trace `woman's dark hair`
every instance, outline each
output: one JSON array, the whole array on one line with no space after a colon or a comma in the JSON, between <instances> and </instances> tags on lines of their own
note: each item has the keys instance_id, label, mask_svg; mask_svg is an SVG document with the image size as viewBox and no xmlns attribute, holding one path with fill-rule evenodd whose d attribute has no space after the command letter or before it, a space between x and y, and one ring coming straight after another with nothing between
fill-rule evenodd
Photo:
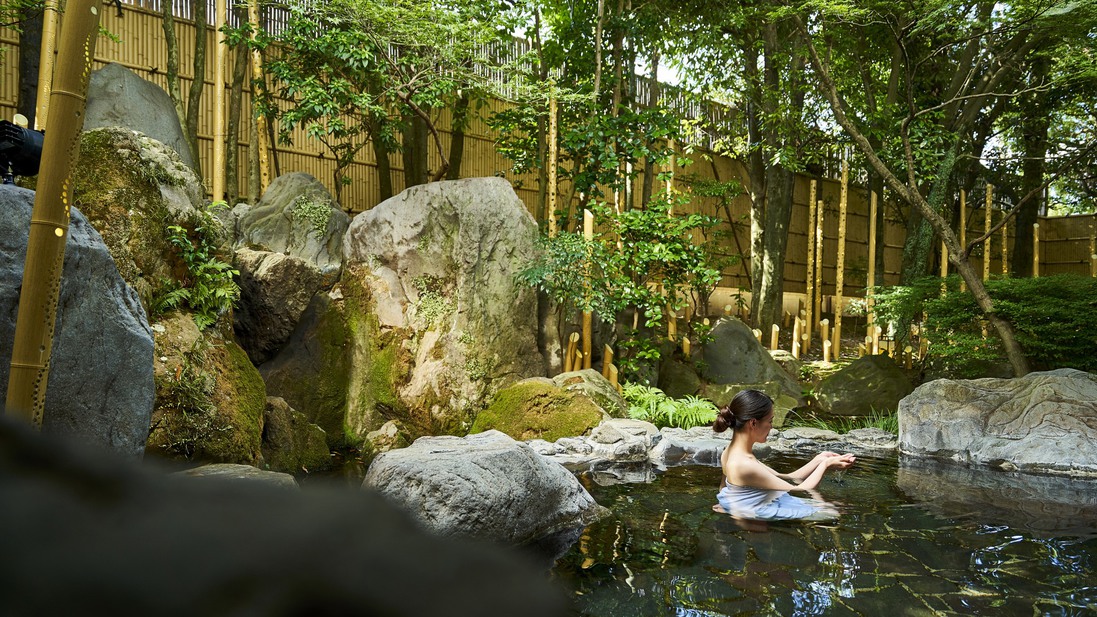
<instances>
[{"instance_id":1,"label":"woman's dark hair","mask_svg":"<svg viewBox=\"0 0 1097 617\"><path fill-rule=\"evenodd\" d=\"M770 413L773 407L773 400L766 394L757 390L747 389L739 392L728 405L720 409L713 426L714 432L722 432L730 428L737 430L752 420L762 420Z\"/></svg>"}]
</instances>

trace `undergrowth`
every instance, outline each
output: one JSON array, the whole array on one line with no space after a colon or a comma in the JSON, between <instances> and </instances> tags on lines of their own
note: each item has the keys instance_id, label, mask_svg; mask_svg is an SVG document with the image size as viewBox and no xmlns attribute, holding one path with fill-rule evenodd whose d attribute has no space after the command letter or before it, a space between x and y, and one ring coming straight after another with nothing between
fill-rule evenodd
<instances>
[{"instance_id":1,"label":"undergrowth","mask_svg":"<svg viewBox=\"0 0 1097 617\"><path fill-rule=\"evenodd\" d=\"M628 383L623 386L623 395L629 406L628 417L649 422L660 428L670 427L687 429L692 427L710 425L715 421L718 411L714 404L707 400L692 395L681 399L672 399L657 388L636 384Z\"/></svg>"}]
</instances>

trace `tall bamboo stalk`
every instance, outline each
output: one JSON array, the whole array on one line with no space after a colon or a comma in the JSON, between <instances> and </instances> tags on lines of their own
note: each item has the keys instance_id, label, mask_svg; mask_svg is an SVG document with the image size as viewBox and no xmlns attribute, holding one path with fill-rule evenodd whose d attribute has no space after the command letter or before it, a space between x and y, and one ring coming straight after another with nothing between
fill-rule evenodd
<instances>
[{"instance_id":1,"label":"tall bamboo stalk","mask_svg":"<svg viewBox=\"0 0 1097 617\"><path fill-rule=\"evenodd\" d=\"M992 211L993 187L989 182L986 186L985 211L985 225L984 229L987 236L984 247L983 254L983 281L989 280L990 270L992 239L991 229L992 225Z\"/></svg>"},{"instance_id":2,"label":"tall bamboo stalk","mask_svg":"<svg viewBox=\"0 0 1097 617\"><path fill-rule=\"evenodd\" d=\"M35 130L45 130L50 102L55 63L55 52L57 48L57 36L60 17L60 0L46 0L43 13L43 20L39 63L38 86L34 124Z\"/></svg>"},{"instance_id":3,"label":"tall bamboo stalk","mask_svg":"<svg viewBox=\"0 0 1097 617\"><path fill-rule=\"evenodd\" d=\"M225 72L227 47L223 30L226 19L226 0L216 0L214 21L215 31L215 55L213 105L213 142L211 178L211 188L213 201L225 199L225 149L226 145L225 124L226 101L225 90Z\"/></svg>"},{"instance_id":4,"label":"tall bamboo stalk","mask_svg":"<svg viewBox=\"0 0 1097 617\"><path fill-rule=\"evenodd\" d=\"M39 428L42 424L52 345L72 200L72 170L79 153L79 137L83 123L87 89L99 26L99 0L69 0L61 32L55 78L52 83L49 106L50 122L43 146L42 161L31 218L23 280L19 301L6 401L7 413L25 419Z\"/></svg>"},{"instance_id":5,"label":"tall bamboo stalk","mask_svg":"<svg viewBox=\"0 0 1097 617\"><path fill-rule=\"evenodd\" d=\"M833 353L836 360L841 354L841 333L844 290L844 267L845 255L846 223L848 204L848 162L843 160L842 167L841 186L839 210L839 231L836 263L835 304L834 311L835 315Z\"/></svg>"},{"instance_id":6,"label":"tall bamboo stalk","mask_svg":"<svg viewBox=\"0 0 1097 617\"><path fill-rule=\"evenodd\" d=\"M816 240L816 215L817 211L816 200L817 185L816 180L812 180L810 186L808 207L809 213L809 220L807 232L808 242L806 261L806 271L805 275L806 291L805 308L806 312L804 328L807 336L802 351L806 354L810 349L814 320L814 304L813 297L816 291L814 284L815 268L819 265L815 262Z\"/></svg>"},{"instance_id":7,"label":"tall bamboo stalk","mask_svg":"<svg viewBox=\"0 0 1097 617\"><path fill-rule=\"evenodd\" d=\"M592 314L590 310L584 310L582 317L582 338L583 368L591 368L592 328ZM594 239L594 220L593 215L590 210L584 210L584 238L588 244L592 243ZM587 261L587 270L588 280L592 273L591 262L591 256L588 252ZM587 285L587 304L589 307L590 295L589 282Z\"/></svg>"},{"instance_id":8,"label":"tall bamboo stalk","mask_svg":"<svg viewBox=\"0 0 1097 617\"><path fill-rule=\"evenodd\" d=\"M819 199L816 204L816 227L815 232L816 236L815 251L816 249L815 265L815 302L814 307L815 319L818 321L821 317L821 301L823 294L822 281L823 259L823 234L824 202Z\"/></svg>"},{"instance_id":9,"label":"tall bamboo stalk","mask_svg":"<svg viewBox=\"0 0 1097 617\"><path fill-rule=\"evenodd\" d=\"M871 335L874 327L873 290L875 283L875 268L877 247L876 242L877 225L876 221L878 206L876 191L871 191L870 196L869 229L868 240L868 269L866 289L866 323L868 331Z\"/></svg>"},{"instance_id":10,"label":"tall bamboo stalk","mask_svg":"<svg viewBox=\"0 0 1097 617\"><path fill-rule=\"evenodd\" d=\"M1033 278L1039 277L1040 273L1039 234L1040 226L1038 222L1033 225Z\"/></svg>"},{"instance_id":11,"label":"tall bamboo stalk","mask_svg":"<svg viewBox=\"0 0 1097 617\"><path fill-rule=\"evenodd\" d=\"M548 217L549 221L548 230L549 237L554 237L557 232L556 205L557 195L557 160L558 154L557 123L557 102L554 89L554 84L550 83L550 87L554 91L550 94L549 105L549 140L548 183Z\"/></svg>"},{"instance_id":12,"label":"tall bamboo stalk","mask_svg":"<svg viewBox=\"0 0 1097 617\"><path fill-rule=\"evenodd\" d=\"M253 87L252 91L253 113L254 122L252 126L255 133L251 147L257 148L259 157L260 185L257 193L261 196L271 181L269 156L270 142L265 119L257 114L257 105L259 93L257 84L265 84L265 79L262 64L262 56L258 48L253 48L252 55L252 67ZM248 5L248 17L251 31L250 36L253 43L260 27L259 20L259 0L249 0Z\"/></svg>"}]
</instances>

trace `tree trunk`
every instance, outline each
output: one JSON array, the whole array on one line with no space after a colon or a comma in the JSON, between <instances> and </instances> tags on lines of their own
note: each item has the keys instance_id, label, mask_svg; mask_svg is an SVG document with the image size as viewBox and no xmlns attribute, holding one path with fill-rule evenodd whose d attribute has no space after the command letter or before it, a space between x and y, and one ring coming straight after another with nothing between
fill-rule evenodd
<instances>
[{"instance_id":1,"label":"tree trunk","mask_svg":"<svg viewBox=\"0 0 1097 617\"><path fill-rule=\"evenodd\" d=\"M405 183L405 188L427 183L429 179L427 167L428 133L425 120L408 110L404 115L405 125L403 132L403 156Z\"/></svg>"},{"instance_id":2,"label":"tree trunk","mask_svg":"<svg viewBox=\"0 0 1097 617\"><path fill-rule=\"evenodd\" d=\"M793 201L793 186L795 175L789 170L775 166L767 169L767 194L765 216L765 231L762 276L755 293L759 298L759 309L754 318L754 326L767 333L772 325L781 323L783 308L783 273Z\"/></svg>"},{"instance_id":3,"label":"tree trunk","mask_svg":"<svg viewBox=\"0 0 1097 617\"><path fill-rule=\"evenodd\" d=\"M181 94L179 79L179 47L174 24L174 16L172 10L172 3L165 0L162 4L162 27L164 32L167 56L165 69L168 93L174 105L178 120L192 158L195 162L196 170L198 165L198 151L186 134L187 118L185 104Z\"/></svg>"},{"instance_id":4,"label":"tree trunk","mask_svg":"<svg viewBox=\"0 0 1097 617\"><path fill-rule=\"evenodd\" d=\"M461 178L461 170L465 141L465 131L468 125L469 119L470 96L467 90L462 90L461 94L454 106L452 114L452 125L451 140L449 152L449 168L445 177L449 180L456 180Z\"/></svg>"},{"instance_id":5,"label":"tree trunk","mask_svg":"<svg viewBox=\"0 0 1097 617\"><path fill-rule=\"evenodd\" d=\"M377 170L377 178L379 194L379 202L391 198L394 193L392 178L391 162L389 156L391 151L387 138L384 133L382 124L384 119L372 114L367 125L371 144L373 148Z\"/></svg>"},{"instance_id":6,"label":"tree trunk","mask_svg":"<svg viewBox=\"0 0 1097 617\"><path fill-rule=\"evenodd\" d=\"M655 162L653 157L649 156L645 158L641 199L641 207L645 209L651 198L653 190L655 171ZM648 109L653 109L658 105L659 93L659 84L657 76L660 59L660 53L656 50L652 55L652 63L651 72L649 76L649 97L647 103Z\"/></svg>"},{"instance_id":7,"label":"tree trunk","mask_svg":"<svg viewBox=\"0 0 1097 617\"><path fill-rule=\"evenodd\" d=\"M1037 89L1022 99L1021 128L1024 155L1023 172L1019 194L1024 196L1043 186L1049 135L1051 98L1047 89ZM1033 273L1033 226L1037 221L1041 201L1033 198L1016 213L1015 237L1010 270L1013 276L1030 277ZM1039 57L1033 64L1030 78L1032 86L1037 86L1045 80L1050 64L1047 58Z\"/></svg>"},{"instance_id":8,"label":"tree trunk","mask_svg":"<svg viewBox=\"0 0 1097 617\"><path fill-rule=\"evenodd\" d=\"M34 122L37 102L38 79L43 23L43 12L41 7L29 7L23 10L22 31L19 36L19 60L18 73L19 85L17 99L16 111L28 118L31 127L35 126Z\"/></svg>"},{"instance_id":9,"label":"tree trunk","mask_svg":"<svg viewBox=\"0 0 1097 617\"><path fill-rule=\"evenodd\" d=\"M762 136L761 131L760 104L755 100L760 96L763 89L760 84L757 56L750 43L744 46L745 68L747 87L751 92L746 107L746 120L750 150L748 156L749 192L751 201L750 214L750 260L746 270L750 273L752 322L759 312L760 297L757 292L763 276L764 258L763 232L764 228L766 173L763 152L761 148Z\"/></svg>"},{"instance_id":10,"label":"tree trunk","mask_svg":"<svg viewBox=\"0 0 1097 617\"><path fill-rule=\"evenodd\" d=\"M198 125L205 79L206 56L207 4L205 0L191 0L195 26L195 45L193 63L193 78L188 96L186 120L184 127L184 133L194 156L194 167L197 174L202 177L199 143L198 138Z\"/></svg>"},{"instance_id":11,"label":"tree trunk","mask_svg":"<svg viewBox=\"0 0 1097 617\"><path fill-rule=\"evenodd\" d=\"M906 236L903 248L900 278L900 285L908 285L913 281L928 274L934 247L934 230L917 209L912 207L907 221Z\"/></svg>"},{"instance_id":12,"label":"tree trunk","mask_svg":"<svg viewBox=\"0 0 1097 617\"><path fill-rule=\"evenodd\" d=\"M240 126L243 102L243 85L247 74L248 64L248 51L245 45L237 45L233 50L235 57L230 93L229 114L227 125L226 166L226 177L227 204L231 209L239 200L239 163L238 159ZM238 8L236 14L241 23L246 23L246 11Z\"/></svg>"}]
</instances>

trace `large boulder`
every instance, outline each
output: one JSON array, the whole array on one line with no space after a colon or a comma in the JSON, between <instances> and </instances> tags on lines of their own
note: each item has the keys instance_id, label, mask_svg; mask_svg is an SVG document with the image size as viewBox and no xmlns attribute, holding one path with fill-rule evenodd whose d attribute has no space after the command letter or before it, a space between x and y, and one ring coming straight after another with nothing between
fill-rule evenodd
<instances>
[{"instance_id":1,"label":"large boulder","mask_svg":"<svg viewBox=\"0 0 1097 617\"><path fill-rule=\"evenodd\" d=\"M183 266L170 240L168 226L178 226L190 230L200 224L204 194L201 180L172 149L146 136L122 128L101 128L84 133L81 138L79 161L73 172L74 202L101 235L115 261L122 278L136 290L146 310L165 291L167 282L177 278Z\"/></svg>"},{"instance_id":2,"label":"large boulder","mask_svg":"<svg viewBox=\"0 0 1097 617\"><path fill-rule=\"evenodd\" d=\"M689 396L697 395L701 388L701 380L693 364L674 359L662 363L658 379L658 388L664 392L668 397L677 399Z\"/></svg>"},{"instance_id":3,"label":"large boulder","mask_svg":"<svg viewBox=\"0 0 1097 617\"><path fill-rule=\"evenodd\" d=\"M237 222L237 245L261 251L283 253L315 264L329 286L338 279L342 263L342 243L350 220L347 214L341 211L323 184L309 174L302 172L291 172L278 177L267 188L258 204L244 212Z\"/></svg>"},{"instance_id":4,"label":"large boulder","mask_svg":"<svg viewBox=\"0 0 1097 617\"><path fill-rule=\"evenodd\" d=\"M505 545L534 548L537 553L554 558L576 539L581 529L606 514L572 474L558 464L544 460L527 445L516 441L495 430L463 438L447 436L419 438L410 447L381 454L372 462L362 485L377 490L418 518L425 527L442 536L475 538Z\"/></svg>"},{"instance_id":5,"label":"large boulder","mask_svg":"<svg viewBox=\"0 0 1097 617\"><path fill-rule=\"evenodd\" d=\"M312 262L281 253L263 252L242 248L236 252L236 266L239 272L240 298L237 309L233 312L234 328L238 341L255 364L261 364L271 358L287 342L314 295L325 287L323 274Z\"/></svg>"},{"instance_id":6,"label":"large boulder","mask_svg":"<svg viewBox=\"0 0 1097 617\"><path fill-rule=\"evenodd\" d=\"M392 419L400 420L413 434L466 433L472 419L499 389L523 378L543 375L545 364L537 345L537 299L534 290L518 281L516 276L534 256L537 225L505 179L482 178L415 186L355 217L347 232L344 247L346 265L341 284L348 331L352 333L353 359L348 405L348 427L361 436Z\"/></svg>"},{"instance_id":7,"label":"large boulder","mask_svg":"<svg viewBox=\"0 0 1097 617\"><path fill-rule=\"evenodd\" d=\"M83 130L87 131L98 128L111 127L120 127L139 132L171 148L188 167L194 168L194 161L172 101L168 93L154 83L144 79L121 64L111 63L98 70L92 72L89 79Z\"/></svg>"},{"instance_id":8,"label":"large boulder","mask_svg":"<svg viewBox=\"0 0 1097 617\"><path fill-rule=\"evenodd\" d=\"M703 377L711 383L720 384L756 384L772 382L778 384L783 392L791 397L798 398L801 394L798 382L787 373L771 356L769 352L758 342L750 328L738 319L732 318L723 318L716 323L710 334L711 340L703 345L702 354L704 365Z\"/></svg>"},{"instance_id":9,"label":"large boulder","mask_svg":"<svg viewBox=\"0 0 1097 617\"><path fill-rule=\"evenodd\" d=\"M816 397L824 413L839 416L868 416L874 413L890 413L896 410L901 399L911 393L914 388L909 378L891 358L885 355L869 355L857 359L822 381L816 390Z\"/></svg>"},{"instance_id":10,"label":"large boulder","mask_svg":"<svg viewBox=\"0 0 1097 617\"><path fill-rule=\"evenodd\" d=\"M328 468L331 464L331 453L327 445L326 433L320 427L309 422L304 415L292 409L283 399L276 397L267 397L264 411L261 448L263 467L274 472L296 473L318 471Z\"/></svg>"},{"instance_id":11,"label":"large boulder","mask_svg":"<svg viewBox=\"0 0 1097 617\"><path fill-rule=\"evenodd\" d=\"M73 208L68 230L45 401L43 431L69 436L115 451L129 458L142 456L154 402L153 362L153 336L136 293L124 283L103 240L78 209ZM17 312L20 295L34 192L5 184L0 189L0 278L0 397L6 397Z\"/></svg>"},{"instance_id":12,"label":"large boulder","mask_svg":"<svg viewBox=\"0 0 1097 617\"><path fill-rule=\"evenodd\" d=\"M517 383L499 391L491 404L477 415L470 432L477 433L489 430L498 430L518 440L542 439L548 441L554 441L562 437L586 435L603 421L604 413L589 398L577 392L566 390L543 379L535 378Z\"/></svg>"},{"instance_id":13,"label":"large boulder","mask_svg":"<svg viewBox=\"0 0 1097 617\"><path fill-rule=\"evenodd\" d=\"M247 615L356 615L476 617L510 616L549 617L568 615L565 595L539 570L515 554L482 543L434 537L375 492L315 487L303 491L292 488L292 478L275 475L270 482L251 469L232 468L201 478L159 473L147 466L123 465L98 452L77 451L0 415L0 542L5 556L0 562L0 595L5 615L137 615L225 617Z\"/></svg>"},{"instance_id":14,"label":"large boulder","mask_svg":"<svg viewBox=\"0 0 1097 617\"><path fill-rule=\"evenodd\" d=\"M344 302L338 293L319 293L314 296L287 343L277 356L259 367L269 395L283 398L292 407L324 430L330 447L339 447L356 444L369 430L359 435L351 435L347 429L347 399L350 384L354 342L344 311Z\"/></svg>"},{"instance_id":15,"label":"large boulder","mask_svg":"<svg viewBox=\"0 0 1097 617\"><path fill-rule=\"evenodd\" d=\"M171 313L155 324L156 361L155 365L156 405L146 451L151 454L209 462L257 464L260 456L266 394L262 378L245 353L234 341L214 328L200 330L189 313Z\"/></svg>"},{"instance_id":16,"label":"large boulder","mask_svg":"<svg viewBox=\"0 0 1097 617\"><path fill-rule=\"evenodd\" d=\"M758 390L764 392L774 400L774 414L773 425L777 427L783 426L784 422L790 411L796 409L799 404L799 399L786 394L780 381L756 384L706 384L702 389L701 397L711 401L718 409L727 406L740 391L748 389Z\"/></svg>"},{"instance_id":17,"label":"large boulder","mask_svg":"<svg viewBox=\"0 0 1097 617\"><path fill-rule=\"evenodd\" d=\"M1033 373L1016 379L937 380L921 385L901 401L899 407L900 446L903 453L1032 472L1075 474L1097 474L1097 401L1097 375L1070 369Z\"/></svg>"}]
</instances>

